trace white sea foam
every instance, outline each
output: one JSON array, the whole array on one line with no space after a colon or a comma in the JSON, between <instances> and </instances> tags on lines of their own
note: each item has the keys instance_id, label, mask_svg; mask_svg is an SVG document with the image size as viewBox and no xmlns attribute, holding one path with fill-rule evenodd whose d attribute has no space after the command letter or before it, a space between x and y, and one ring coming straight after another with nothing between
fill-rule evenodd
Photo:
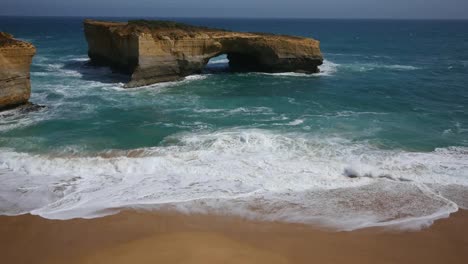
<instances>
[{"instance_id":1,"label":"white sea foam","mask_svg":"<svg viewBox=\"0 0 468 264\"><path fill-rule=\"evenodd\" d=\"M36 65L40 66L46 70L44 71L37 72L33 71L32 70L31 75L36 76L50 76L71 77L82 77L82 72L81 74L78 70L68 69L65 68L65 64L61 63L48 63L42 62L44 63L36 63Z\"/></svg>"},{"instance_id":2,"label":"white sea foam","mask_svg":"<svg viewBox=\"0 0 468 264\"><path fill-rule=\"evenodd\" d=\"M259 74L274 76L279 76L296 77L313 77L314 75L304 73L288 72L283 72L279 73L261 73Z\"/></svg>"},{"instance_id":3,"label":"white sea foam","mask_svg":"<svg viewBox=\"0 0 468 264\"><path fill-rule=\"evenodd\" d=\"M18 128L22 127L26 127L34 124L44 119L43 113L47 110L45 109L37 111L29 112L27 110L20 107L21 108L17 108L5 111L0 112L0 132L7 131Z\"/></svg>"},{"instance_id":4,"label":"white sea foam","mask_svg":"<svg viewBox=\"0 0 468 264\"><path fill-rule=\"evenodd\" d=\"M182 80L178 81L174 81L158 83L145 86L136 87L131 89L122 89L128 92L130 92L145 89L152 89L156 88L157 89L161 89L169 87L173 87L185 84L191 82L205 79L209 76L211 76L208 74L199 74L195 75L190 75L183 78Z\"/></svg>"},{"instance_id":5,"label":"white sea foam","mask_svg":"<svg viewBox=\"0 0 468 264\"><path fill-rule=\"evenodd\" d=\"M90 59L87 57L74 57L70 59L70 61L83 62L88 62Z\"/></svg>"},{"instance_id":6,"label":"white sea foam","mask_svg":"<svg viewBox=\"0 0 468 264\"><path fill-rule=\"evenodd\" d=\"M364 112L346 111L340 111L332 114L331 115L331 116L346 117L352 116L369 115L385 115L389 113L379 112Z\"/></svg>"},{"instance_id":7,"label":"white sea foam","mask_svg":"<svg viewBox=\"0 0 468 264\"><path fill-rule=\"evenodd\" d=\"M24 118L20 117L21 114L14 113L13 115L15 115L13 117L3 118L3 116L0 116L0 131L8 131L17 128L21 127L25 127L33 124L35 122L29 118Z\"/></svg>"},{"instance_id":8,"label":"white sea foam","mask_svg":"<svg viewBox=\"0 0 468 264\"><path fill-rule=\"evenodd\" d=\"M415 66L409 65L390 64L370 63L363 63L341 64L335 63L331 61L325 59L322 65L319 66L320 72L316 74L310 74L290 72L280 73L272 73L274 74L267 73L262 73L266 75L279 76L302 77L332 76L341 68L353 71L364 72L376 70L380 69L384 69L396 71L408 71L419 70L420 68Z\"/></svg>"},{"instance_id":9,"label":"white sea foam","mask_svg":"<svg viewBox=\"0 0 468 264\"><path fill-rule=\"evenodd\" d=\"M299 125L304 123L304 120L302 119L297 119L295 120L294 120L288 123L288 125L295 126Z\"/></svg>"},{"instance_id":10,"label":"white sea foam","mask_svg":"<svg viewBox=\"0 0 468 264\"><path fill-rule=\"evenodd\" d=\"M219 116L225 117L239 115L273 115L275 114L272 108L266 107L237 107L239 108L227 109L189 109L192 111L196 113L219 113ZM188 109L184 109L182 110L186 110Z\"/></svg>"},{"instance_id":11,"label":"white sea foam","mask_svg":"<svg viewBox=\"0 0 468 264\"><path fill-rule=\"evenodd\" d=\"M230 61L226 58L221 58L223 59L211 60L209 61L208 65L217 64L228 64L229 62Z\"/></svg>"},{"instance_id":12,"label":"white sea foam","mask_svg":"<svg viewBox=\"0 0 468 264\"><path fill-rule=\"evenodd\" d=\"M240 107L238 108L232 109L228 111L231 114L245 113L249 114L262 113L273 113L273 112L272 108L266 107L252 107L248 108L244 107Z\"/></svg>"},{"instance_id":13,"label":"white sea foam","mask_svg":"<svg viewBox=\"0 0 468 264\"><path fill-rule=\"evenodd\" d=\"M215 113L224 112L227 110L225 109L215 109L211 108L209 109L193 109L194 112L199 113Z\"/></svg>"},{"instance_id":14,"label":"white sea foam","mask_svg":"<svg viewBox=\"0 0 468 264\"><path fill-rule=\"evenodd\" d=\"M321 72L316 75L326 76L330 76L334 74L337 70L340 65L336 63L332 62L328 60L324 60L323 64L320 66L319 67L320 71Z\"/></svg>"},{"instance_id":15,"label":"white sea foam","mask_svg":"<svg viewBox=\"0 0 468 264\"><path fill-rule=\"evenodd\" d=\"M184 78L185 81L190 81L201 80L205 79L210 75L205 74L203 75L190 75Z\"/></svg>"},{"instance_id":16,"label":"white sea foam","mask_svg":"<svg viewBox=\"0 0 468 264\"><path fill-rule=\"evenodd\" d=\"M392 65L384 66L384 68L394 69L401 70L418 70L419 68L419 67L408 65L401 65L395 64L397 65Z\"/></svg>"},{"instance_id":17,"label":"white sea foam","mask_svg":"<svg viewBox=\"0 0 468 264\"><path fill-rule=\"evenodd\" d=\"M322 65L319 66L320 72L315 74L300 73L292 72L272 73L259 73L265 75L277 76L296 77L307 77L328 76L332 76L337 70L340 65L335 63L328 60L324 60Z\"/></svg>"},{"instance_id":18,"label":"white sea foam","mask_svg":"<svg viewBox=\"0 0 468 264\"><path fill-rule=\"evenodd\" d=\"M0 151L0 214L31 213L54 219L68 219L78 217L95 217L111 213L120 208L131 207L154 209L173 209L185 212L205 212L243 216L249 218L306 223L318 223L348 230L370 226L395 225L416 228L459 209L457 204L467 204L462 193L468 189L468 148L445 148L426 153L379 149L367 144L359 144L338 138L315 138L301 134L282 134L258 130L235 129L210 133L179 134L167 138L161 147L148 148L126 151L112 150L91 156L76 156L79 152L38 155L19 153L6 149ZM437 190L444 186L456 186L459 191L455 192L450 189Z\"/></svg>"},{"instance_id":19,"label":"white sea foam","mask_svg":"<svg viewBox=\"0 0 468 264\"><path fill-rule=\"evenodd\" d=\"M401 71L410 71L419 70L420 68L415 66L409 65L392 64L372 63L355 63L351 64L343 64L342 67L353 71L364 72L378 70L384 69L388 70Z\"/></svg>"}]
</instances>

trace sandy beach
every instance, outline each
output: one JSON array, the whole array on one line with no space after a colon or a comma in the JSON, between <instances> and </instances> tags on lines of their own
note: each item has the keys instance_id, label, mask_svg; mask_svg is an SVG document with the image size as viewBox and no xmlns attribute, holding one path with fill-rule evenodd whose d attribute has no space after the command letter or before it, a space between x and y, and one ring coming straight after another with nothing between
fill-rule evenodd
<instances>
[{"instance_id":1,"label":"sandy beach","mask_svg":"<svg viewBox=\"0 0 468 264\"><path fill-rule=\"evenodd\" d=\"M0 217L0 243L2 263L14 264L19 263L349 263L468 263L468 211L460 211L449 218L440 220L428 228L418 231L409 231L387 230L372 228L349 232L338 232L304 225L281 223L257 222L235 218L206 215L189 215L135 211L127 211L116 215L94 219L80 219L64 221L55 221L29 215L9 217L5 216Z\"/></svg>"}]
</instances>

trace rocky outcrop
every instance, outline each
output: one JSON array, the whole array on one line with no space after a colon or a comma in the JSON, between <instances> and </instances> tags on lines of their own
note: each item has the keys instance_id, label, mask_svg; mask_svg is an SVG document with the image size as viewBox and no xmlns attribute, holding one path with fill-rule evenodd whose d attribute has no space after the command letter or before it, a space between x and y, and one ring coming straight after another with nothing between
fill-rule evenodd
<instances>
[{"instance_id":1,"label":"rocky outcrop","mask_svg":"<svg viewBox=\"0 0 468 264\"><path fill-rule=\"evenodd\" d=\"M177 80L188 75L201 72L209 59L227 53L230 68L236 71L279 72L290 72L315 73L319 71L318 66L322 64L323 60L318 41L308 38L258 33L248 33L236 32L193 26L179 23L163 21L131 21L127 23L86 20L84 24L85 35L88 43L88 53L91 60L94 64L111 66L115 70L131 75L131 79L126 87L136 87L161 82Z\"/></svg>"},{"instance_id":2,"label":"rocky outcrop","mask_svg":"<svg viewBox=\"0 0 468 264\"><path fill-rule=\"evenodd\" d=\"M30 66L36 50L32 44L14 39L12 35L6 33L0 32L0 110L11 108L20 105L27 104L31 94L30 75Z\"/></svg>"}]
</instances>

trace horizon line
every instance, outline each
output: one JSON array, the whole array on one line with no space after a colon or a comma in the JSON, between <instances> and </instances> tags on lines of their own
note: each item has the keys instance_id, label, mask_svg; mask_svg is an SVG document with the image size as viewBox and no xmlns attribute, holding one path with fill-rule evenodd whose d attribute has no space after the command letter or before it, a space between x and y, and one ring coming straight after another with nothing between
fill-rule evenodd
<instances>
[{"instance_id":1,"label":"horizon line","mask_svg":"<svg viewBox=\"0 0 468 264\"><path fill-rule=\"evenodd\" d=\"M104 15L22 15L0 14L0 17L22 17L26 18L28 17L35 18L33 17L44 18L110 18L150 18L171 19L178 18L219 19L255 19L259 20L276 19L295 20L293 19L302 20L367 20L386 20L427 21L463 21L468 20L468 18L397 18L375 17L364 17L360 18L356 17L331 17L327 18L315 17L247 17L225 16L221 17L217 16L143 16L136 16L132 15L128 16Z\"/></svg>"}]
</instances>

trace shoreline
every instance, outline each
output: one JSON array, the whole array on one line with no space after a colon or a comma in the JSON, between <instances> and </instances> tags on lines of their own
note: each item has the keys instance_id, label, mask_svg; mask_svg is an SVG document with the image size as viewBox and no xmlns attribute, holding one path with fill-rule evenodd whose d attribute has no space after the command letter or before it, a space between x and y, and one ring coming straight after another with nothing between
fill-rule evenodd
<instances>
[{"instance_id":1,"label":"shoreline","mask_svg":"<svg viewBox=\"0 0 468 264\"><path fill-rule=\"evenodd\" d=\"M403 231L395 229L369 228L346 232L334 231L309 225L272 222L252 221L234 217L207 215L188 215L177 213L138 211L128 210L115 215L92 219L50 220L31 215L13 216L0 216L0 237L1 259L3 263L172 263L354 263L466 263L468 259L468 211L462 210L445 219L438 220L430 227L417 231Z\"/></svg>"}]
</instances>

